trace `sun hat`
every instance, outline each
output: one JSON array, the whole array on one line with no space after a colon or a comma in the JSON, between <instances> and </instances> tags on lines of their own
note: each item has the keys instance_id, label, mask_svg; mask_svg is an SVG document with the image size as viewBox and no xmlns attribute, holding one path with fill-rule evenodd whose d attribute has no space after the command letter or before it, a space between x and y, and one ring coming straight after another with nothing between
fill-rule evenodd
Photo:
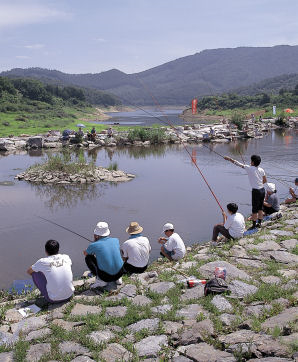
<instances>
[{"instance_id":1,"label":"sun hat","mask_svg":"<svg viewBox=\"0 0 298 362\"><path fill-rule=\"evenodd\" d=\"M104 222L98 222L94 230L94 235L101 236L106 236L110 235L110 231L108 225L108 223Z\"/></svg>"},{"instance_id":2,"label":"sun hat","mask_svg":"<svg viewBox=\"0 0 298 362\"><path fill-rule=\"evenodd\" d=\"M143 228L136 222L131 222L128 228L126 228L126 232L130 234L137 234L142 232L143 230Z\"/></svg>"},{"instance_id":3,"label":"sun hat","mask_svg":"<svg viewBox=\"0 0 298 362\"><path fill-rule=\"evenodd\" d=\"M266 186L267 191L269 191L274 192L276 189L276 187L274 183L267 183Z\"/></svg>"},{"instance_id":4,"label":"sun hat","mask_svg":"<svg viewBox=\"0 0 298 362\"><path fill-rule=\"evenodd\" d=\"M164 224L163 228L163 232L164 232L168 230L173 230L174 228L173 224L169 223L165 223L167 224Z\"/></svg>"}]
</instances>

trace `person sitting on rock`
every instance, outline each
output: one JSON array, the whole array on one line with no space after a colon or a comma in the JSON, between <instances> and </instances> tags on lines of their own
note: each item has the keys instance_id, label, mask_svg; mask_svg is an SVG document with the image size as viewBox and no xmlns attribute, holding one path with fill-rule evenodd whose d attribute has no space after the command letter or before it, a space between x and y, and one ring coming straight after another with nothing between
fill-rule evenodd
<instances>
[{"instance_id":1,"label":"person sitting on rock","mask_svg":"<svg viewBox=\"0 0 298 362\"><path fill-rule=\"evenodd\" d=\"M280 207L280 204L279 199L276 193L276 188L274 183L267 183L266 186L267 191L263 205L263 210L265 215L270 215L274 213L279 211Z\"/></svg>"},{"instance_id":2,"label":"person sitting on rock","mask_svg":"<svg viewBox=\"0 0 298 362\"><path fill-rule=\"evenodd\" d=\"M147 269L151 247L148 238L142 235L143 228L136 222L131 222L129 226L126 231L130 236L128 240L124 242L121 248L122 259L124 260L124 267L125 271L129 274L136 273L143 273Z\"/></svg>"},{"instance_id":3,"label":"person sitting on rock","mask_svg":"<svg viewBox=\"0 0 298 362\"><path fill-rule=\"evenodd\" d=\"M91 134L90 138L93 143L96 139L96 130L94 126L91 130Z\"/></svg>"},{"instance_id":4,"label":"person sitting on rock","mask_svg":"<svg viewBox=\"0 0 298 362\"><path fill-rule=\"evenodd\" d=\"M295 180L295 186L294 188L290 187L289 190L289 195L287 199L285 201L286 204L295 203L297 201L298 197L298 176Z\"/></svg>"},{"instance_id":5,"label":"person sitting on rock","mask_svg":"<svg viewBox=\"0 0 298 362\"><path fill-rule=\"evenodd\" d=\"M184 243L182 239L179 235L179 234L174 232L174 228L173 224L170 223L166 223L163 227L163 231L167 238L161 236L158 240L159 243L162 244L160 254L164 257L165 257L171 261L174 260L178 260L182 259L185 255L186 251Z\"/></svg>"},{"instance_id":6,"label":"person sitting on rock","mask_svg":"<svg viewBox=\"0 0 298 362\"><path fill-rule=\"evenodd\" d=\"M96 276L96 281L90 288L104 287L108 284L106 283L115 281L117 285L122 285L122 275L124 274L123 261L121 257L120 250L119 240L116 238L109 237L110 233L109 227L106 222L98 222L94 230L94 240L83 253L84 253L86 263L92 274Z\"/></svg>"},{"instance_id":7,"label":"person sitting on rock","mask_svg":"<svg viewBox=\"0 0 298 362\"><path fill-rule=\"evenodd\" d=\"M230 203L227 205L228 217L224 211L222 212L223 218L223 223L218 224L214 226L213 231L212 241L217 243L217 238L220 232L223 236L228 239L236 239L242 237L245 230L245 222L244 218L242 214L237 212L239 207L234 203Z\"/></svg>"},{"instance_id":8,"label":"person sitting on rock","mask_svg":"<svg viewBox=\"0 0 298 362\"><path fill-rule=\"evenodd\" d=\"M74 290L73 283L72 285L73 277L71 267L72 263L70 257L65 254L59 254L59 243L55 240L48 240L45 245L45 250L47 257L42 258L40 259L28 269L27 273L32 276L33 281L47 302L52 303L57 303L69 300L73 294Z\"/></svg>"}]
</instances>

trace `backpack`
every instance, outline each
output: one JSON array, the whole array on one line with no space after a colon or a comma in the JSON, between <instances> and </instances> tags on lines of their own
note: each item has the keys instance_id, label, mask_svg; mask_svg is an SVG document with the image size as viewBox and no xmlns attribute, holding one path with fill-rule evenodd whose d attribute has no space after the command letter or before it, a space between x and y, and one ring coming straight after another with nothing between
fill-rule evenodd
<instances>
[{"instance_id":1,"label":"backpack","mask_svg":"<svg viewBox=\"0 0 298 362\"><path fill-rule=\"evenodd\" d=\"M218 294L223 293L229 291L229 289L227 284L224 279L219 278L216 278L209 280L206 284L204 288L204 295L206 296L210 294Z\"/></svg>"}]
</instances>

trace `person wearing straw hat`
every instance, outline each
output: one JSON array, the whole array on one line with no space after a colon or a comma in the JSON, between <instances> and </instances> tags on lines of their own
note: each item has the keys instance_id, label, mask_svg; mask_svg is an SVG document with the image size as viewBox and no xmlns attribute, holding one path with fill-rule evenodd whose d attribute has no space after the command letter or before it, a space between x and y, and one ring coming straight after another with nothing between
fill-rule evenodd
<instances>
[{"instance_id":1,"label":"person wearing straw hat","mask_svg":"<svg viewBox=\"0 0 298 362\"><path fill-rule=\"evenodd\" d=\"M163 231L166 236L166 238L161 236L158 240L159 243L162 244L160 254L170 260L169 261L182 259L185 255L186 251L184 243L182 239L179 235L179 234L174 232L174 225L170 223L166 223L163 227Z\"/></svg>"},{"instance_id":2,"label":"person wearing straw hat","mask_svg":"<svg viewBox=\"0 0 298 362\"><path fill-rule=\"evenodd\" d=\"M119 239L110 237L110 232L108 223L100 221L97 224L94 230L94 240L83 253L84 253L86 263L92 274L96 276L96 281L90 288L104 287L108 284L106 283L115 281L118 285L122 284L122 275L124 274L123 261L121 257L120 250Z\"/></svg>"},{"instance_id":3,"label":"person wearing straw hat","mask_svg":"<svg viewBox=\"0 0 298 362\"><path fill-rule=\"evenodd\" d=\"M129 274L136 273L143 273L147 269L151 247L148 238L142 235L143 228L136 222L131 222L129 226L126 228L126 232L131 235L128 240L124 242L121 248L122 259L124 260L124 267L125 271Z\"/></svg>"},{"instance_id":4,"label":"person wearing straw hat","mask_svg":"<svg viewBox=\"0 0 298 362\"><path fill-rule=\"evenodd\" d=\"M263 205L263 210L265 215L270 215L274 213L279 211L280 207L280 204L279 199L276 193L277 192L276 187L274 183L267 183L265 186L267 191Z\"/></svg>"}]
</instances>

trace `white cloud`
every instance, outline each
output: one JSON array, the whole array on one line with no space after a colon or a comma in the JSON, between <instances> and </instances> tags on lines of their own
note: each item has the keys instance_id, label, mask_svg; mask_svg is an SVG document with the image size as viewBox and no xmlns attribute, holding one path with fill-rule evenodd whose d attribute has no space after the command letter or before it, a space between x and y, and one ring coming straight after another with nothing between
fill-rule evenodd
<instances>
[{"instance_id":1,"label":"white cloud","mask_svg":"<svg viewBox=\"0 0 298 362\"><path fill-rule=\"evenodd\" d=\"M17 55L16 58L19 59L28 59L31 57L24 55Z\"/></svg>"},{"instance_id":2,"label":"white cloud","mask_svg":"<svg viewBox=\"0 0 298 362\"><path fill-rule=\"evenodd\" d=\"M32 44L30 45L25 45L24 48L32 50L44 48L46 46L43 44Z\"/></svg>"},{"instance_id":3,"label":"white cloud","mask_svg":"<svg viewBox=\"0 0 298 362\"><path fill-rule=\"evenodd\" d=\"M25 3L20 1L18 2L10 3L8 2L4 3L0 3L0 28L9 27L19 26L37 23L41 23L68 18L72 15L35 3L31 3L23 4Z\"/></svg>"}]
</instances>

